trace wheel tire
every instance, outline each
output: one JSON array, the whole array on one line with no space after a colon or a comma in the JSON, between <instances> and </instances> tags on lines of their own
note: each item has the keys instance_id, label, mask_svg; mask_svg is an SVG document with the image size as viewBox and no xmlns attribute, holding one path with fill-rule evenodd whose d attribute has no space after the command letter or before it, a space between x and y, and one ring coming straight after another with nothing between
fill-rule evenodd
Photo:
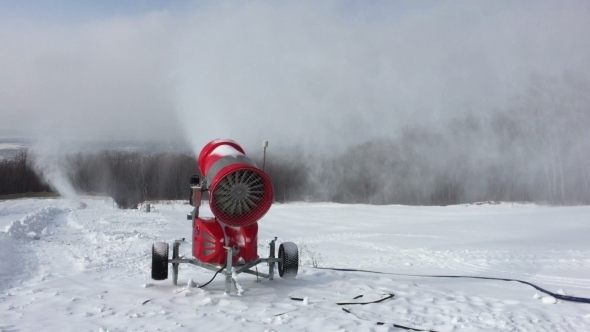
<instances>
[{"instance_id":1,"label":"wheel tire","mask_svg":"<svg viewBox=\"0 0 590 332\"><path fill-rule=\"evenodd\" d=\"M152 268L151 273L152 279L157 280L166 280L168 277L168 262L169 244L164 242L158 242L152 245Z\"/></svg>"},{"instance_id":2,"label":"wheel tire","mask_svg":"<svg viewBox=\"0 0 590 332\"><path fill-rule=\"evenodd\" d=\"M298 249L295 243L291 242L283 242L279 247L278 255L279 261L278 265L280 278L289 279L293 279L297 276L299 260L298 253Z\"/></svg>"}]
</instances>

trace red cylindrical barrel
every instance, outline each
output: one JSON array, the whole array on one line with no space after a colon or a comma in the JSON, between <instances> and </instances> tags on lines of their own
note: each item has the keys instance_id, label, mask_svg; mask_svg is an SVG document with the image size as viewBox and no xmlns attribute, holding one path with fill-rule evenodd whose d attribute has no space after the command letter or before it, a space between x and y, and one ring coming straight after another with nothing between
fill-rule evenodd
<instances>
[{"instance_id":1,"label":"red cylindrical barrel","mask_svg":"<svg viewBox=\"0 0 590 332\"><path fill-rule=\"evenodd\" d=\"M203 148L199 156L198 165L201 172L206 179L209 187L210 204L213 214L221 221L231 226L243 227L255 223L269 210L272 204L273 194L272 184L269 177L260 169L256 165L251 159L246 156L244 150L235 141L227 139L219 139L210 142Z\"/></svg>"}]
</instances>

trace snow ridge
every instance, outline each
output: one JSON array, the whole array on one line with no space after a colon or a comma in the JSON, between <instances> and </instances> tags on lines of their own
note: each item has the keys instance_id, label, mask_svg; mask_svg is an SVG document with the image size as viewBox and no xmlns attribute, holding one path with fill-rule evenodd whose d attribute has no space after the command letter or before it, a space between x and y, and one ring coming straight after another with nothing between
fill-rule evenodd
<instances>
[{"instance_id":1,"label":"snow ridge","mask_svg":"<svg viewBox=\"0 0 590 332\"><path fill-rule=\"evenodd\" d=\"M22 238L39 239L41 234L48 231L45 229L52 224L56 216L71 211L71 209L48 206L27 215L20 220L13 221L10 225L6 226L5 231L9 236L16 238Z\"/></svg>"}]
</instances>

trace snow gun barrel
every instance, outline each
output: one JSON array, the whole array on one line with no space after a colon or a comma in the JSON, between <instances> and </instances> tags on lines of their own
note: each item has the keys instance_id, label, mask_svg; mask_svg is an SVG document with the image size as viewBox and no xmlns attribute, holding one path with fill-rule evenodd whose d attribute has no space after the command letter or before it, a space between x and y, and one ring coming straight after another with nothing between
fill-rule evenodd
<instances>
[{"instance_id":1,"label":"snow gun barrel","mask_svg":"<svg viewBox=\"0 0 590 332\"><path fill-rule=\"evenodd\" d=\"M245 153L241 146L231 139L218 139L210 142L202 149L198 159L198 165L209 186L210 204L212 212L219 220L230 226L242 227L256 223L271 208L273 196L273 188L270 179Z\"/></svg>"}]
</instances>

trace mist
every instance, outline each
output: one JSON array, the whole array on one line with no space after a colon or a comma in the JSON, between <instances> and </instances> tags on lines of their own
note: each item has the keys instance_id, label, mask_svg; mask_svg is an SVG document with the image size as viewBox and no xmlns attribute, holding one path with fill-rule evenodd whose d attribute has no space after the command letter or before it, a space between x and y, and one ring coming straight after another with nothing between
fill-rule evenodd
<instances>
[{"instance_id":1,"label":"mist","mask_svg":"<svg viewBox=\"0 0 590 332\"><path fill-rule=\"evenodd\" d=\"M588 6L581 3L558 6L550 2L512 4L508 2L444 4L420 11L401 13L395 4L368 5L367 13L345 13L332 7L308 4L276 5L259 2L248 6L229 5L197 14L186 23L186 31L178 45L176 105L189 140L196 143L195 150L199 150L209 137L230 136L248 145L258 146L263 138L280 145L304 145L312 147L343 147L377 138L398 136L403 127L419 125L429 128L438 128L469 113L481 118L510 107L513 99L527 92L530 87L532 75L539 73L559 77L569 70L587 77L590 42L584 35L590 25Z\"/></svg>"},{"instance_id":2,"label":"mist","mask_svg":"<svg viewBox=\"0 0 590 332\"><path fill-rule=\"evenodd\" d=\"M90 141L123 139L188 143L195 155L212 138L231 137L257 156L262 140L270 140L269 158L298 159L306 169L294 198L309 195L339 201L354 201L350 196L360 196L365 203L445 204L483 199L527 199L554 202L585 202L589 199L590 153L588 90L590 47L590 5L585 1L555 1L421 2L322 3L257 1L244 4L229 2L205 6L194 3L179 11L162 10L104 17L80 22L41 22L18 18L3 19L0 25L0 94L1 130L65 142L83 152ZM346 183L356 190L341 187ZM61 173L69 173L58 164Z\"/></svg>"},{"instance_id":3,"label":"mist","mask_svg":"<svg viewBox=\"0 0 590 332\"><path fill-rule=\"evenodd\" d=\"M155 13L139 17L116 18L81 23L42 23L4 18L0 24L0 43L3 55L0 61L0 94L2 119L0 130L7 129L18 130L22 136L47 137L54 140L85 143L100 140L166 140L178 137L175 116L166 88L166 72L163 68L168 47L164 36L170 33L165 27L168 15Z\"/></svg>"},{"instance_id":4,"label":"mist","mask_svg":"<svg viewBox=\"0 0 590 332\"><path fill-rule=\"evenodd\" d=\"M36 173L40 175L42 179L52 188L58 192L62 196L76 203L80 203L79 195L77 191L74 187L67 172L72 169L68 165L64 150L60 148L60 143L55 141L47 140L43 141L36 141L32 146L30 150L31 160L31 164Z\"/></svg>"}]
</instances>

